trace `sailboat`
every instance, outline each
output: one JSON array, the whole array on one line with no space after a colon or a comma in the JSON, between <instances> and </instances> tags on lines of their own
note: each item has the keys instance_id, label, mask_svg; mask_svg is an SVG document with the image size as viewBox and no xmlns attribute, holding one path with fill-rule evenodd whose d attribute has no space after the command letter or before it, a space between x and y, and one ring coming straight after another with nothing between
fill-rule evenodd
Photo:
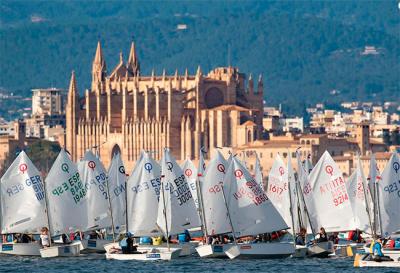
<instances>
[{"instance_id":1,"label":"sailboat","mask_svg":"<svg viewBox=\"0 0 400 273\"><path fill-rule=\"evenodd\" d=\"M126 229L136 237L145 236L159 236L161 233L157 223L158 210L161 187L161 169L159 165L148 153L143 151L131 175L127 181L126 188L126 204L127 208L126 221ZM173 248L154 246L138 246L139 253L133 254L113 253L115 249L119 248L118 243L113 243L105 246L107 259L126 260L140 260L144 261L163 260L169 260L178 257L181 251L181 248Z\"/></svg>"},{"instance_id":2,"label":"sailboat","mask_svg":"<svg viewBox=\"0 0 400 273\"><path fill-rule=\"evenodd\" d=\"M84 226L87 221L86 200L87 191L86 186L82 181L76 166L71 160L65 150L62 148L52 167L45 181L45 190L47 214L47 218L50 236L53 237L69 233L73 231L83 230ZM79 256L82 248L81 242L73 242L69 244L53 244L49 247L40 250L41 257L46 258L64 256Z\"/></svg>"},{"instance_id":3,"label":"sailboat","mask_svg":"<svg viewBox=\"0 0 400 273\"><path fill-rule=\"evenodd\" d=\"M42 179L40 173L23 150L22 150L1 179L1 234L8 234L16 233L27 234L39 234L42 227L46 226L45 197L44 189ZM0 243L0 253L14 255L25 255L40 256L40 251L41 246L39 242L22 243L6 242Z\"/></svg>"},{"instance_id":4,"label":"sailboat","mask_svg":"<svg viewBox=\"0 0 400 273\"><path fill-rule=\"evenodd\" d=\"M227 244L211 244L208 242L208 238L224 234L231 233L232 231L227 214L226 205L223 198L222 187L226 170L228 166L227 162L219 151L216 151L216 155L215 155L199 178L200 182L199 197L202 214L202 220L203 232L206 239L203 245L198 246L196 250L200 257L221 258L227 258L225 252L230 246Z\"/></svg>"},{"instance_id":5,"label":"sailboat","mask_svg":"<svg viewBox=\"0 0 400 273\"><path fill-rule=\"evenodd\" d=\"M347 190L345 181L340 170L328 152L326 151L322 156L310 174L307 182L303 187L303 195L307 209L309 221L313 234L317 234L319 228L324 227L326 232L338 232L352 230L356 229L352 207ZM328 241L326 242L320 242L309 247L308 252L310 256L326 257L334 252L333 247L333 242Z\"/></svg>"},{"instance_id":6,"label":"sailboat","mask_svg":"<svg viewBox=\"0 0 400 273\"><path fill-rule=\"evenodd\" d=\"M358 155L357 162L357 167L346 183L346 187L351 205L353 213L355 225L357 229L366 233L372 234L372 218L371 218L369 205L371 201L366 179L364 175L363 170L359 156ZM346 256L351 255L359 249L363 247L363 243L357 243L350 241L343 242L339 242L339 244L335 245L335 255ZM351 251L348 250L351 248Z\"/></svg>"},{"instance_id":7,"label":"sailboat","mask_svg":"<svg viewBox=\"0 0 400 273\"><path fill-rule=\"evenodd\" d=\"M182 233L192 228L196 228L201 226L199 215L195 203L194 199L183 171L176 162L172 155L170 154L169 149L165 148L163 156L161 160L161 192L158 207L157 225L166 238ZM167 238L167 247L170 248L169 243Z\"/></svg>"},{"instance_id":8,"label":"sailboat","mask_svg":"<svg viewBox=\"0 0 400 273\"><path fill-rule=\"evenodd\" d=\"M389 237L394 233L400 233L400 161L400 157L398 153L394 152L381 175L381 181L377 182L375 187L377 200L376 201L377 209L379 216L379 228L378 233L385 237ZM389 256L394 260L400 262L400 250L388 249L383 249L383 254Z\"/></svg>"},{"instance_id":9,"label":"sailboat","mask_svg":"<svg viewBox=\"0 0 400 273\"><path fill-rule=\"evenodd\" d=\"M110 228L114 239L114 225L112 215L108 177L105 168L99 159L88 149L79 163L78 161L78 170L87 192L86 196L87 198L86 207L87 213L87 218L86 225L82 231L83 232L93 231ZM104 246L112 241L106 237L108 232L105 232L105 237L97 238L83 238L82 243L85 248L84 252L104 252Z\"/></svg>"},{"instance_id":10,"label":"sailboat","mask_svg":"<svg viewBox=\"0 0 400 273\"><path fill-rule=\"evenodd\" d=\"M387 237L399 232L400 226L400 210L398 209L400 206L400 157L398 153L394 152L382 173L380 179L373 181L375 185L371 185L374 189L376 217L375 221L377 225L378 229L376 233L382 236ZM378 262L368 257L371 254L356 254L354 262L354 267L383 267L400 268L400 249L395 249L383 248L382 250L383 254L390 257L394 261L384 261ZM364 252L368 253L369 243L364 247L368 249Z\"/></svg>"},{"instance_id":11,"label":"sailboat","mask_svg":"<svg viewBox=\"0 0 400 273\"><path fill-rule=\"evenodd\" d=\"M270 233L288 228L287 224L259 185L240 161L234 156L224 178L222 190L224 197L232 231L234 238L238 238L246 236L254 236L266 233ZM241 258L278 258L287 257L294 253L295 249L293 243L287 242L278 242L238 243L236 239L234 243L225 252L230 259Z\"/></svg>"}]
</instances>

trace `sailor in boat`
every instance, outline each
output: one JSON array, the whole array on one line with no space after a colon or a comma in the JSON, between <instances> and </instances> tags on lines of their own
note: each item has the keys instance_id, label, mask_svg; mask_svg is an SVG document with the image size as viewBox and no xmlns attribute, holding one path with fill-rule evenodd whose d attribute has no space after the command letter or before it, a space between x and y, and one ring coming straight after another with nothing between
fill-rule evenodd
<instances>
[{"instance_id":1,"label":"sailor in boat","mask_svg":"<svg viewBox=\"0 0 400 273\"><path fill-rule=\"evenodd\" d=\"M47 227L43 227L41 230L40 239L41 244L43 248L51 247L50 246L50 242L49 231Z\"/></svg>"},{"instance_id":2,"label":"sailor in boat","mask_svg":"<svg viewBox=\"0 0 400 273\"><path fill-rule=\"evenodd\" d=\"M300 230L300 231L296 236L295 241L296 245L300 245L304 246L305 244L306 229L303 226Z\"/></svg>"},{"instance_id":3,"label":"sailor in boat","mask_svg":"<svg viewBox=\"0 0 400 273\"><path fill-rule=\"evenodd\" d=\"M191 238L190 234L188 230L185 230L184 233L178 234L178 242L181 243L185 243L190 242Z\"/></svg>"},{"instance_id":4,"label":"sailor in boat","mask_svg":"<svg viewBox=\"0 0 400 273\"><path fill-rule=\"evenodd\" d=\"M335 244L338 244L339 242L339 236L338 238L339 233L337 232L335 232L329 236L329 241L331 241Z\"/></svg>"},{"instance_id":5,"label":"sailor in boat","mask_svg":"<svg viewBox=\"0 0 400 273\"><path fill-rule=\"evenodd\" d=\"M377 262L388 261L394 261L388 256L384 256L382 252L382 241L379 237L374 244L372 250L372 260Z\"/></svg>"},{"instance_id":6,"label":"sailor in boat","mask_svg":"<svg viewBox=\"0 0 400 273\"><path fill-rule=\"evenodd\" d=\"M349 232L348 237L348 241L352 241L354 242L361 243L365 242L361 234L361 231L359 229L355 229L357 230L351 231Z\"/></svg>"},{"instance_id":7,"label":"sailor in boat","mask_svg":"<svg viewBox=\"0 0 400 273\"><path fill-rule=\"evenodd\" d=\"M326 232L325 229L326 228L321 227L320 230L319 235L318 233L319 237L316 241L317 243L326 242L328 241L328 237Z\"/></svg>"}]
</instances>

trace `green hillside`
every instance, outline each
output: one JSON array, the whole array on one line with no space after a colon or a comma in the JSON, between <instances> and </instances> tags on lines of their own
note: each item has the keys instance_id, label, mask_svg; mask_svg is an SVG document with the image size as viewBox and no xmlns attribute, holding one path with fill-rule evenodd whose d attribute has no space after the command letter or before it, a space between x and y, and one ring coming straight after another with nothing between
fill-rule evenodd
<instances>
[{"instance_id":1,"label":"green hillside","mask_svg":"<svg viewBox=\"0 0 400 273\"><path fill-rule=\"evenodd\" d=\"M323 101L332 104L346 100L380 101L387 100L399 100L400 92L400 26L397 1L387 1L239 1L141 1L127 2L69 1L39 2L1 1L0 6L0 87L30 96L29 88L38 87L67 87L71 70L76 70L78 85L81 92L90 85L91 64L97 40L102 40L108 71L111 71L118 61L118 53L122 50L126 59L132 35L137 44L143 75L154 69L159 74L164 67L171 75L177 67L182 74L186 67L193 74L199 64L204 71L230 63L246 73L264 74L265 100L270 104L282 103L286 112L302 114L304 106ZM365 46L375 46L379 55L362 55ZM180 24L187 24L187 30L179 31L175 28ZM334 96L329 93L333 90L338 90Z\"/></svg>"}]
</instances>

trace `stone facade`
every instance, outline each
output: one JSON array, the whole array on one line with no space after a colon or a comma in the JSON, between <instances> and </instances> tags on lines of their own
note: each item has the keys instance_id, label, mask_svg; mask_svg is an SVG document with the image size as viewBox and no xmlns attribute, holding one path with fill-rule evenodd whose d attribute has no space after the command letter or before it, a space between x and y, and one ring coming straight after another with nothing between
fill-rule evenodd
<instances>
[{"instance_id":1,"label":"stone facade","mask_svg":"<svg viewBox=\"0 0 400 273\"><path fill-rule=\"evenodd\" d=\"M217 147L236 147L260 138L262 132L263 102L263 83L261 75L255 85L251 76L247 79L245 73L240 73L237 68L227 67L216 68L204 75L199 66L195 75L189 75L187 71L182 75L167 75L165 71L160 75L155 75L154 71L148 76L142 76L134 42L132 43L128 60L125 64L121 53L119 63L108 75L100 41L99 41L93 62L91 90L86 90L84 97L80 97L76 85L75 75L72 73L66 108L66 148L71 153L74 160L79 160L87 149L96 147L104 164L108 166L114 153L120 150L127 168L131 169L138 158L142 150L154 151L154 158L160 159L164 147L169 147L176 158L181 161L186 158L197 159L201 147L211 152Z\"/></svg>"}]
</instances>

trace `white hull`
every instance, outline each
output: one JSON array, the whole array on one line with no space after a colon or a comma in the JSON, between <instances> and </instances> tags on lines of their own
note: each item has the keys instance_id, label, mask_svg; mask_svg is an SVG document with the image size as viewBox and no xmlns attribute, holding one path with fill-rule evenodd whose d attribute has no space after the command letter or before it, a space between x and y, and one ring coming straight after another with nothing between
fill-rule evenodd
<instances>
[{"instance_id":1,"label":"white hull","mask_svg":"<svg viewBox=\"0 0 400 273\"><path fill-rule=\"evenodd\" d=\"M59 245L55 245L47 248L40 249L40 254L42 258L61 257L68 257L79 256L81 247L82 246L80 242L78 243L79 242L75 243Z\"/></svg>"},{"instance_id":2,"label":"white hull","mask_svg":"<svg viewBox=\"0 0 400 273\"><path fill-rule=\"evenodd\" d=\"M170 244L170 247L173 248L179 248L181 249L180 256L181 257L189 256L196 253L196 248L198 245L198 243L196 242L187 242L189 243ZM164 243L159 246L157 246L151 245L147 247L155 248L156 249L160 247L165 248L167 248L167 244L165 243ZM139 245L138 248L138 250L142 248L142 247L146 247L143 245Z\"/></svg>"},{"instance_id":3,"label":"white hull","mask_svg":"<svg viewBox=\"0 0 400 273\"><path fill-rule=\"evenodd\" d=\"M317 243L308 247L308 249L307 256L312 257L327 257L332 254L334 253L334 245L332 241L326 241L328 242L323 242Z\"/></svg>"},{"instance_id":4,"label":"white hull","mask_svg":"<svg viewBox=\"0 0 400 273\"><path fill-rule=\"evenodd\" d=\"M106 259L125 260L139 260L144 261L165 260L169 260L178 258L180 256L181 248L172 248L168 249L167 247L158 246L157 248L152 246L142 246L138 247L138 252L146 252L141 254L132 254L112 253L116 251L122 251L118 243L110 243L103 246L106 252Z\"/></svg>"},{"instance_id":5,"label":"white hull","mask_svg":"<svg viewBox=\"0 0 400 273\"><path fill-rule=\"evenodd\" d=\"M112 243L112 240L96 239L85 239L81 241L84 249L82 252L85 253L91 252L100 253L104 253L105 251L104 246L108 244Z\"/></svg>"},{"instance_id":6,"label":"white hull","mask_svg":"<svg viewBox=\"0 0 400 273\"><path fill-rule=\"evenodd\" d=\"M35 242L31 243L4 243L0 244L0 253L3 254L11 255L30 256L40 256L40 251L41 247L39 243L38 242Z\"/></svg>"},{"instance_id":7,"label":"white hull","mask_svg":"<svg viewBox=\"0 0 400 273\"><path fill-rule=\"evenodd\" d=\"M380 262L363 260L363 258L366 256L361 254L356 254L355 257L354 263L354 267L385 267L396 268L400 268L400 261L382 261Z\"/></svg>"},{"instance_id":8,"label":"white hull","mask_svg":"<svg viewBox=\"0 0 400 273\"><path fill-rule=\"evenodd\" d=\"M232 245L232 244L219 245L215 245L205 244L206 245L201 245L197 247L196 247L195 251L196 250L200 257L205 258L227 258L227 256L225 253L225 251L229 249Z\"/></svg>"},{"instance_id":9,"label":"white hull","mask_svg":"<svg viewBox=\"0 0 400 273\"><path fill-rule=\"evenodd\" d=\"M392 249L382 248L382 252L385 256L389 256L391 258L395 261L400 261L400 249ZM370 253L370 244L366 245L364 245L364 249L365 253Z\"/></svg>"},{"instance_id":10,"label":"white hull","mask_svg":"<svg viewBox=\"0 0 400 273\"><path fill-rule=\"evenodd\" d=\"M296 245L295 251L291 256L291 257L296 258L304 258L306 257L308 252L308 248L305 246L300 245Z\"/></svg>"},{"instance_id":11,"label":"white hull","mask_svg":"<svg viewBox=\"0 0 400 273\"><path fill-rule=\"evenodd\" d=\"M108 259L121 260L134 260L147 261L168 260L179 258L180 249L171 249L171 251L166 250L157 252L157 249L153 252L149 253L138 254L134 254L106 253L106 258Z\"/></svg>"},{"instance_id":12,"label":"white hull","mask_svg":"<svg viewBox=\"0 0 400 273\"><path fill-rule=\"evenodd\" d=\"M236 245L232 245L229 249L225 251L226 255L231 259L240 258L253 258L258 259L281 258L288 257L296 252L293 243L280 243L254 243L245 244L240 243Z\"/></svg>"}]
</instances>

